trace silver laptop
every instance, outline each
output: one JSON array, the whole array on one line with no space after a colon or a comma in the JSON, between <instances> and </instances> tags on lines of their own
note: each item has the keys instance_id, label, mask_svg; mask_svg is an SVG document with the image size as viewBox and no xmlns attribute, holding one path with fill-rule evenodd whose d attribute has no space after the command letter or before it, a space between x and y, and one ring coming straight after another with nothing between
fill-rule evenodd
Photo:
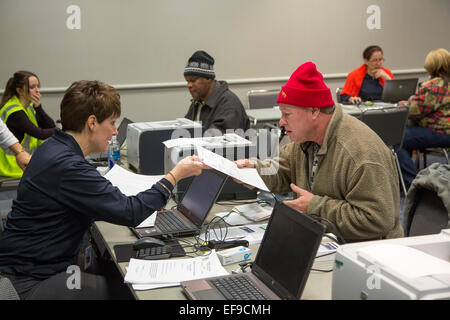
<instances>
[{"instance_id":1,"label":"silver laptop","mask_svg":"<svg viewBox=\"0 0 450 320\"><path fill-rule=\"evenodd\" d=\"M160 238L169 235L176 237L183 236L192 236L200 233L202 225L219 195L228 176L214 169L203 170L201 174L193 178L177 208L158 212L154 227L132 228L133 232L139 237L151 236Z\"/></svg>"},{"instance_id":2,"label":"silver laptop","mask_svg":"<svg viewBox=\"0 0 450 320\"><path fill-rule=\"evenodd\" d=\"M181 283L183 291L190 300L215 300L222 299L231 300L294 299L299 299L302 293L307 280L318 249L326 228L321 224L307 215L299 212L278 201L274 208L256 258L250 273L244 273L187 281ZM232 289L234 285L241 291L248 287L254 287L244 296L240 296Z\"/></svg>"},{"instance_id":3,"label":"silver laptop","mask_svg":"<svg viewBox=\"0 0 450 320\"><path fill-rule=\"evenodd\" d=\"M412 78L410 79L402 79L386 80L385 83L382 94L382 101L390 103L396 103L403 100L408 100L410 96L411 96L415 93L418 81L418 78Z\"/></svg>"}]
</instances>

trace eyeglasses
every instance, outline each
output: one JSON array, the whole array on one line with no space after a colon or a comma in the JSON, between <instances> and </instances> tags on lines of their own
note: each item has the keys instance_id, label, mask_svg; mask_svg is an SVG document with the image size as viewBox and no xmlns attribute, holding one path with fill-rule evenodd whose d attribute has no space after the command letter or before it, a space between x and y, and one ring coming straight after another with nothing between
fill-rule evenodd
<instances>
[{"instance_id":1,"label":"eyeglasses","mask_svg":"<svg viewBox=\"0 0 450 320\"><path fill-rule=\"evenodd\" d=\"M384 60L384 58L378 58L376 59L372 59L368 61L372 63L375 62L383 62Z\"/></svg>"}]
</instances>

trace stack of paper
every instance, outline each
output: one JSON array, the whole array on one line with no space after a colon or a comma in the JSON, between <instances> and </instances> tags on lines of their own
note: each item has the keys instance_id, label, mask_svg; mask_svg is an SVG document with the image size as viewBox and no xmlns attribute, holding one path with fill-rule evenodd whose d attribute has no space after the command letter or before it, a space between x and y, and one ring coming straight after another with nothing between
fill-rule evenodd
<instances>
[{"instance_id":1,"label":"stack of paper","mask_svg":"<svg viewBox=\"0 0 450 320\"><path fill-rule=\"evenodd\" d=\"M187 259L147 260L131 259L124 279L126 283L131 283L135 290L147 290L164 287L177 286L184 281L229 274L222 266L214 249L210 254L199 257Z\"/></svg>"},{"instance_id":2,"label":"stack of paper","mask_svg":"<svg viewBox=\"0 0 450 320\"><path fill-rule=\"evenodd\" d=\"M273 210L273 207L269 206L270 205L262 206L261 204L257 203L249 203L251 204L246 204L240 205L235 207L234 210L238 211L241 215L252 221L258 222L261 221L268 219L270 217Z\"/></svg>"}]
</instances>

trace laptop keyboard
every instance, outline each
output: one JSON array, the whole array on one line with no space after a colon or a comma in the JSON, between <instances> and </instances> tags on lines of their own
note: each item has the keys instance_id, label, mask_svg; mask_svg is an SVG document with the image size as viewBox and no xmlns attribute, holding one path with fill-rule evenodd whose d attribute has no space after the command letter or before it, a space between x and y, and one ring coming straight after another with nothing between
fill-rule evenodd
<instances>
[{"instance_id":1,"label":"laptop keyboard","mask_svg":"<svg viewBox=\"0 0 450 320\"><path fill-rule=\"evenodd\" d=\"M228 277L209 280L208 282L220 291L224 296L228 300L267 300L267 298L254 284L248 277L244 276L239 276L235 277Z\"/></svg>"},{"instance_id":2,"label":"laptop keyboard","mask_svg":"<svg viewBox=\"0 0 450 320\"><path fill-rule=\"evenodd\" d=\"M165 211L164 214L158 214L156 219L156 223L155 223L161 231L165 232L176 231L191 230L192 228L187 226L184 221L171 211Z\"/></svg>"}]
</instances>

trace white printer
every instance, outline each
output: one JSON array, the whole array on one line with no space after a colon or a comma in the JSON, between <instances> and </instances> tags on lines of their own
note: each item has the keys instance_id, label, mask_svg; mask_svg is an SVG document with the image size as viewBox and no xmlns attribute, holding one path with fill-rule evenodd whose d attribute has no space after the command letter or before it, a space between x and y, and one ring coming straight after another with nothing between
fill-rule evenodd
<instances>
[{"instance_id":1,"label":"white printer","mask_svg":"<svg viewBox=\"0 0 450 320\"><path fill-rule=\"evenodd\" d=\"M141 174L154 175L160 175L164 174L164 153L165 147L162 142L168 140L178 138L187 138L202 137L202 128L201 124L185 118L179 118L175 120L152 122L136 122L128 125L127 137L126 141L127 145L127 156L129 165Z\"/></svg>"},{"instance_id":2,"label":"white printer","mask_svg":"<svg viewBox=\"0 0 450 320\"><path fill-rule=\"evenodd\" d=\"M400 299L404 300L429 299L450 299L450 229L445 229L439 234L355 243L341 245L336 253L332 284L332 299L378 299L389 300Z\"/></svg>"}]
</instances>

